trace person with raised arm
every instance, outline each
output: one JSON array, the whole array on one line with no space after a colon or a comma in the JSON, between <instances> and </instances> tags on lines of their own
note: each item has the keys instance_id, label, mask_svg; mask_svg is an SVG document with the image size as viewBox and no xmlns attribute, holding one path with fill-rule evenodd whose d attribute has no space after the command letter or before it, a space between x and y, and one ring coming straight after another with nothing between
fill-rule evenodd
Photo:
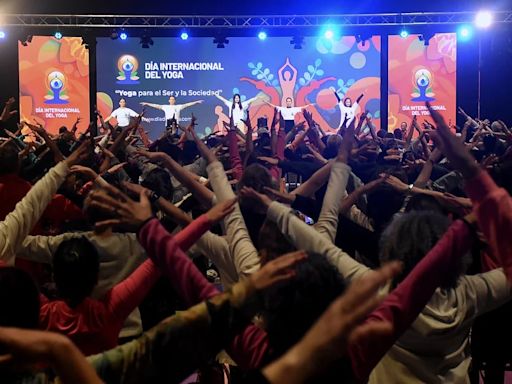
<instances>
[{"instance_id":1,"label":"person with raised arm","mask_svg":"<svg viewBox=\"0 0 512 384\"><path fill-rule=\"evenodd\" d=\"M0 224L0 261L9 265L13 264L17 248L32 230L57 191L68 175L71 167L83 160L89 155L90 143L85 141L66 159L60 162L55 166L41 179L32 187L15 207L13 211L8 214Z\"/></svg>"},{"instance_id":2,"label":"person with raised arm","mask_svg":"<svg viewBox=\"0 0 512 384\"><path fill-rule=\"evenodd\" d=\"M229 117L233 119L233 123L236 127L244 132L244 125L243 120L245 120L247 115L247 111L252 103L259 99L259 95L249 99L242 102L240 94L234 94L231 101L230 101L216 93L214 95L223 103L229 108Z\"/></svg>"},{"instance_id":3,"label":"person with raised arm","mask_svg":"<svg viewBox=\"0 0 512 384\"><path fill-rule=\"evenodd\" d=\"M109 122L113 118L117 119L118 124L118 128L125 128L129 126L131 118L139 117L139 114L126 106L126 99L122 98L119 101L119 108L115 109L104 121L104 124Z\"/></svg>"},{"instance_id":4,"label":"person with raised arm","mask_svg":"<svg viewBox=\"0 0 512 384\"><path fill-rule=\"evenodd\" d=\"M159 104L144 102L139 103L142 105L161 110L165 113L166 125L166 129L169 129L173 120L179 125L180 123L180 117L181 111L185 109L204 102L204 100L198 100L182 104L176 104L176 96L170 96L168 100L168 104Z\"/></svg>"},{"instance_id":5,"label":"person with raised arm","mask_svg":"<svg viewBox=\"0 0 512 384\"><path fill-rule=\"evenodd\" d=\"M346 97L342 100L334 88L331 88L338 102L338 105L340 109L341 116L339 126L339 130L345 123L345 126L349 126L354 119L356 115L357 109L358 109L360 100L364 97L364 92L359 96L353 104L351 97Z\"/></svg>"},{"instance_id":6,"label":"person with raised arm","mask_svg":"<svg viewBox=\"0 0 512 384\"><path fill-rule=\"evenodd\" d=\"M287 133L294 127L295 123L294 119L297 114L302 112L305 109L315 104L308 104L303 106L297 107L292 106L294 103L292 97L286 97L286 106L277 106L266 101L266 103L279 111L283 118L285 123L285 132Z\"/></svg>"}]
</instances>

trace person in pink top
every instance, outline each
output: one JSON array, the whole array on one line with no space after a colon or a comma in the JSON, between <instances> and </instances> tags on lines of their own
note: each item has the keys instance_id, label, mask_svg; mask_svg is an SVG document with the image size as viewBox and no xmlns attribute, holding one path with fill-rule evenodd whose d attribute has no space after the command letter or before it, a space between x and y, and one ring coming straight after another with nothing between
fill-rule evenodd
<instances>
[{"instance_id":1,"label":"person in pink top","mask_svg":"<svg viewBox=\"0 0 512 384\"><path fill-rule=\"evenodd\" d=\"M99 263L96 248L85 238L77 238L64 241L58 247L53 260L55 282L61 299L53 301L41 297L40 328L65 334L87 355L98 353L116 346L119 333L128 315L139 305L160 276L160 272L151 260L147 260L134 271L128 278L116 285L100 300L91 299L89 295L97 282ZM183 254L182 248L186 250L209 229L211 225L219 221L231 211L234 201L227 201L212 208L208 213L201 216L174 237L170 237L167 251L172 254ZM140 204L144 207L149 207L150 203L145 193L140 194ZM101 197L102 192L93 192L92 200L98 193ZM127 197L121 194L118 198L126 201ZM107 223L111 224L117 219L110 219ZM125 209L133 209L128 205ZM100 205L96 202L91 204ZM105 225L105 223L95 225Z\"/></svg>"}]
</instances>

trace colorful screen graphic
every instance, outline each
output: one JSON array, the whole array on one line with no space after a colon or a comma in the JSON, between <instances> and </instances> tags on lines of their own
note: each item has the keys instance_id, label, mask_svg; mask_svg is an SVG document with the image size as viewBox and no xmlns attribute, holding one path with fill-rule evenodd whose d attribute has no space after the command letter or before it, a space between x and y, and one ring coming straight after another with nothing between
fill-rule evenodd
<instances>
[{"instance_id":1,"label":"colorful screen graphic","mask_svg":"<svg viewBox=\"0 0 512 384\"><path fill-rule=\"evenodd\" d=\"M337 40L305 38L301 49L295 49L288 38L275 37L264 41L250 37L230 38L224 49L217 48L210 38L191 38L185 41L178 38L153 38L154 44L149 49L142 48L138 38L130 38L125 41L100 38L97 45L98 90L97 101L99 110L106 118L117 107L121 98L125 99L128 107L137 112L142 111L141 102L168 106L170 96L176 96L176 104L183 104L199 100L205 101L180 111L180 124L185 125L193 112L198 118L198 132L205 134L224 130L223 122L228 122L229 108L214 96L215 93L231 101L233 94L240 93L242 101L260 96L258 100L250 105L250 118L255 127L258 118L266 116L270 124L274 109L264 101L283 107L287 97L292 97L295 107L315 103L308 108L321 126L327 130L338 128L341 116L334 90L341 99L349 97L354 101L364 92L358 111L369 110L376 124L380 125L380 37L375 37L363 44L357 43L355 37L347 36ZM154 140L165 130L166 122L164 111L149 107L145 115L145 127ZM302 114L297 114L296 121L302 120Z\"/></svg>"},{"instance_id":2,"label":"colorful screen graphic","mask_svg":"<svg viewBox=\"0 0 512 384\"><path fill-rule=\"evenodd\" d=\"M82 43L82 38L76 37L65 37L59 40L46 36L33 36L32 40L26 47L19 43L19 75L20 97L20 121L36 121L44 126L47 131L52 134L58 133L60 126L72 127L78 117L82 117L83 121L78 125L78 131L84 131L87 127L90 115L89 76L89 52Z\"/></svg>"},{"instance_id":3,"label":"colorful screen graphic","mask_svg":"<svg viewBox=\"0 0 512 384\"><path fill-rule=\"evenodd\" d=\"M429 113L425 106L425 101L430 101L434 108L440 111L447 121L454 123L456 116L456 59L457 39L455 33L437 34L431 38L427 46L419 39L419 35L411 35L406 38L398 36L389 36L389 68L388 109L388 130L392 131L400 126L402 122L410 123L414 115L418 116L419 123L428 118Z\"/></svg>"}]
</instances>

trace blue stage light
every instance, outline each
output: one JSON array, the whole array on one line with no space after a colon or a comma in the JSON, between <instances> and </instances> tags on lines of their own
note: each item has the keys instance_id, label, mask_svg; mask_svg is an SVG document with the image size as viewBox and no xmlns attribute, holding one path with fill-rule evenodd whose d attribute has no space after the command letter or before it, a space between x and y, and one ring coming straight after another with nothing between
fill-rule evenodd
<instances>
[{"instance_id":1,"label":"blue stage light","mask_svg":"<svg viewBox=\"0 0 512 384\"><path fill-rule=\"evenodd\" d=\"M490 27L493 21L493 14L489 11L485 10L481 10L476 14L475 19L475 25L479 28L486 28Z\"/></svg>"},{"instance_id":2,"label":"blue stage light","mask_svg":"<svg viewBox=\"0 0 512 384\"><path fill-rule=\"evenodd\" d=\"M59 40L63 37L62 33L60 32L55 32L54 37Z\"/></svg>"},{"instance_id":3,"label":"blue stage light","mask_svg":"<svg viewBox=\"0 0 512 384\"><path fill-rule=\"evenodd\" d=\"M182 40L187 40L189 36L187 32L182 32L180 36Z\"/></svg>"},{"instance_id":4,"label":"blue stage light","mask_svg":"<svg viewBox=\"0 0 512 384\"><path fill-rule=\"evenodd\" d=\"M472 36L472 29L470 26L464 25L458 29L458 36L459 40L464 41L465 41L469 40Z\"/></svg>"},{"instance_id":5,"label":"blue stage light","mask_svg":"<svg viewBox=\"0 0 512 384\"><path fill-rule=\"evenodd\" d=\"M127 33L123 32L119 34L120 39L122 40L126 40L128 37Z\"/></svg>"},{"instance_id":6,"label":"blue stage light","mask_svg":"<svg viewBox=\"0 0 512 384\"><path fill-rule=\"evenodd\" d=\"M4 31L0 30L0 39L4 39L6 37L6 33Z\"/></svg>"},{"instance_id":7,"label":"blue stage light","mask_svg":"<svg viewBox=\"0 0 512 384\"><path fill-rule=\"evenodd\" d=\"M402 31L401 29L400 36L403 38L407 38L409 36L409 32L407 30L403 29Z\"/></svg>"},{"instance_id":8,"label":"blue stage light","mask_svg":"<svg viewBox=\"0 0 512 384\"><path fill-rule=\"evenodd\" d=\"M334 33L331 29L327 29L324 33L324 37L327 39L332 39L334 37Z\"/></svg>"},{"instance_id":9,"label":"blue stage light","mask_svg":"<svg viewBox=\"0 0 512 384\"><path fill-rule=\"evenodd\" d=\"M265 40L267 37L267 33L264 31L260 31L258 34L258 38L261 40Z\"/></svg>"}]
</instances>

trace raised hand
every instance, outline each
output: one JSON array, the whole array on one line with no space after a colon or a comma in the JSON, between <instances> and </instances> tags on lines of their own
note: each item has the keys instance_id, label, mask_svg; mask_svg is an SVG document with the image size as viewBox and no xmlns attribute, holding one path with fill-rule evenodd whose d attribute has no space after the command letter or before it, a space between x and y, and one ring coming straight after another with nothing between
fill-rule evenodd
<instances>
[{"instance_id":1,"label":"raised hand","mask_svg":"<svg viewBox=\"0 0 512 384\"><path fill-rule=\"evenodd\" d=\"M88 167L79 165L73 165L70 169L71 174L72 173L79 173L84 175L90 178L91 179L96 179L97 176L98 178L98 174L92 169Z\"/></svg>"},{"instance_id":2,"label":"raised hand","mask_svg":"<svg viewBox=\"0 0 512 384\"><path fill-rule=\"evenodd\" d=\"M127 162L124 162L117 164L111 167L107 170L107 172L113 174L122 170L124 166L128 164Z\"/></svg>"},{"instance_id":3,"label":"raised hand","mask_svg":"<svg viewBox=\"0 0 512 384\"><path fill-rule=\"evenodd\" d=\"M256 290L263 290L268 288L277 283L293 278L295 275L293 268L294 266L307 258L307 254L303 251L296 251L279 257L267 263L258 271L250 276L249 279Z\"/></svg>"},{"instance_id":4,"label":"raised hand","mask_svg":"<svg viewBox=\"0 0 512 384\"><path fill-rule=\"evenodd\" d=\"M153 216L149 199L149 194L148 190L140 192L138 201L134 201L125 194L116 188L110 185L105 185L102 190L97 190L90 193L87 198L85 204L111 214L115 218L102 221L95 224L96 228L103 228L117 225L121 225L134 230L139 228L142 224Z\"/></svg>"},{"instance_id":5,"label":"raised hand","mask_svg":"<svg viewBox=\"0 0 512 384\"><path fill-rule=\"evenodd\" d=\"M374 190L380 186L385 183L389 176L388 174L380 174L378 178L371 181L363 185L361 188L365 193L367 193Z\"/></svg>"},{"instance_id":6,"label":"raised hand","mask_svg":"<svg viewBox=\"0 0 512 384\"><path fill-rule=\"evenodd\" d=\"M380 174L379 177L384 178L385 183L390 186L394 189L400 192L406 192L408 189L408 185L406 184L396 177L392 175L382 174Z\"/></svg>"},{"instance_id":7,"label":"raised hand","mask_svg":"<svg viewBox=\"0 0 512 384\"><path fill-rule=\"evenodd\" d=\"M313 121L313 118L312 113L306 110L303 110L302 113L306 121L309 125L311 125Z\"/></svg>"},{"instance_id":8,"label":"raised hand","mask_svg":"<svg viewBox=\"0 0 512 384\"><path fill-rule=\"evenodd\" d=\"M67 159L65 159L65 160L69 167L78 164L86 159L91 154L92 148L92 144L90 140L86 140L81 143L79 147L69 155Z\"/></svg>"},{"instance_id":9,"label":"raised hand","mask_svg":"<svg viewBox=\"0 0 512 384\"><path fill-rule=\"evenodd\" d=\"M28 122L25 121L21 123L24 124L31 130L35 133L39 134L39 135L43 136L46 134L47 134L43 126L36 122L35 124L32 124Z\"/></svg>"},{"instance_id":10,"label":"raised hand","mask_svg":"<svg viewBox=\"0 0 512 384\"><path fill-rule=\"evenodd\" d=\"M249 187L243 187L240 193L241 196L254 199L256 202L260 203L263 207L268 208L272 202L272 200L266 195L262 193L260 193Z\"/></svg>"},{"instance_id":11,"label":"raised hand","mask_svg":"<svg viewBox=\"0 0 512 384\"><path fill-rule=\"evenodd\" d=\"M246 113L246 119L242 119L242 121L246 126L248 130L252 130L252 126L250 118L249 110L247 110Z\"/></svg>"},{"instance_id":12,"label":"raised hand","mask_svg":"<svg viewBox=\"0 0 512 384\"><path fill-rule=\"evenodd\" d=\"M288 193L275 190L269 187L264 187L264 190L275 199L279 201L284 203L289 204L293 203L295 201L296 195Z\"/></svg>"},{"instance_id":13,"label":"raised hand","mask_svg":"<svg viewBox=\"0 0 512 384\"><path fill-rule=\"evenodd\" d=\"M438 111L433 109L428 101L426 104L437 127L436 131L431 133L432 138L437 146L449 160L451 165L462 173L465 178L470 178L474 176L479 172L479 168L469 151L466 147L461 139L452 134L444 119Z\"/></svg>"},{"instance_id":14,"label":"raised hand","mask_svg":"<svg viewBox=\"0 0 512 384\"><path fill-rule=\"evenodd\" d=\"M212 223L216 223L222 220L228 215L234 211L235 205L237 201L237 198L233 198L217 204L214 206L206 213L209 219Z\"/></svg>"},{"instance_id":15,"label":"raised hand","mask_svg":"<svg viewBox=\"0 0 512 384\"><path fill-rule=\"evenodd\" d=\"M352 149L354 140L355 124L355 120L354 118L343 136L343 140L339 149L338 153L337 160L344 163L347 163L349 157Z\"/></svg>"},{"instance_id":16,"label":"raised hand","mask_svg":"<svg viewBox=\"0 0 512 384\"><path fill-rule=\"evenodd\" d=\"M168 156L166 153L162 152L152 152L142 149L136 149L134 153L138 156L142 156L146 158L152 162L156 162L165 160Z\"/></svg>"}]
</instances>

